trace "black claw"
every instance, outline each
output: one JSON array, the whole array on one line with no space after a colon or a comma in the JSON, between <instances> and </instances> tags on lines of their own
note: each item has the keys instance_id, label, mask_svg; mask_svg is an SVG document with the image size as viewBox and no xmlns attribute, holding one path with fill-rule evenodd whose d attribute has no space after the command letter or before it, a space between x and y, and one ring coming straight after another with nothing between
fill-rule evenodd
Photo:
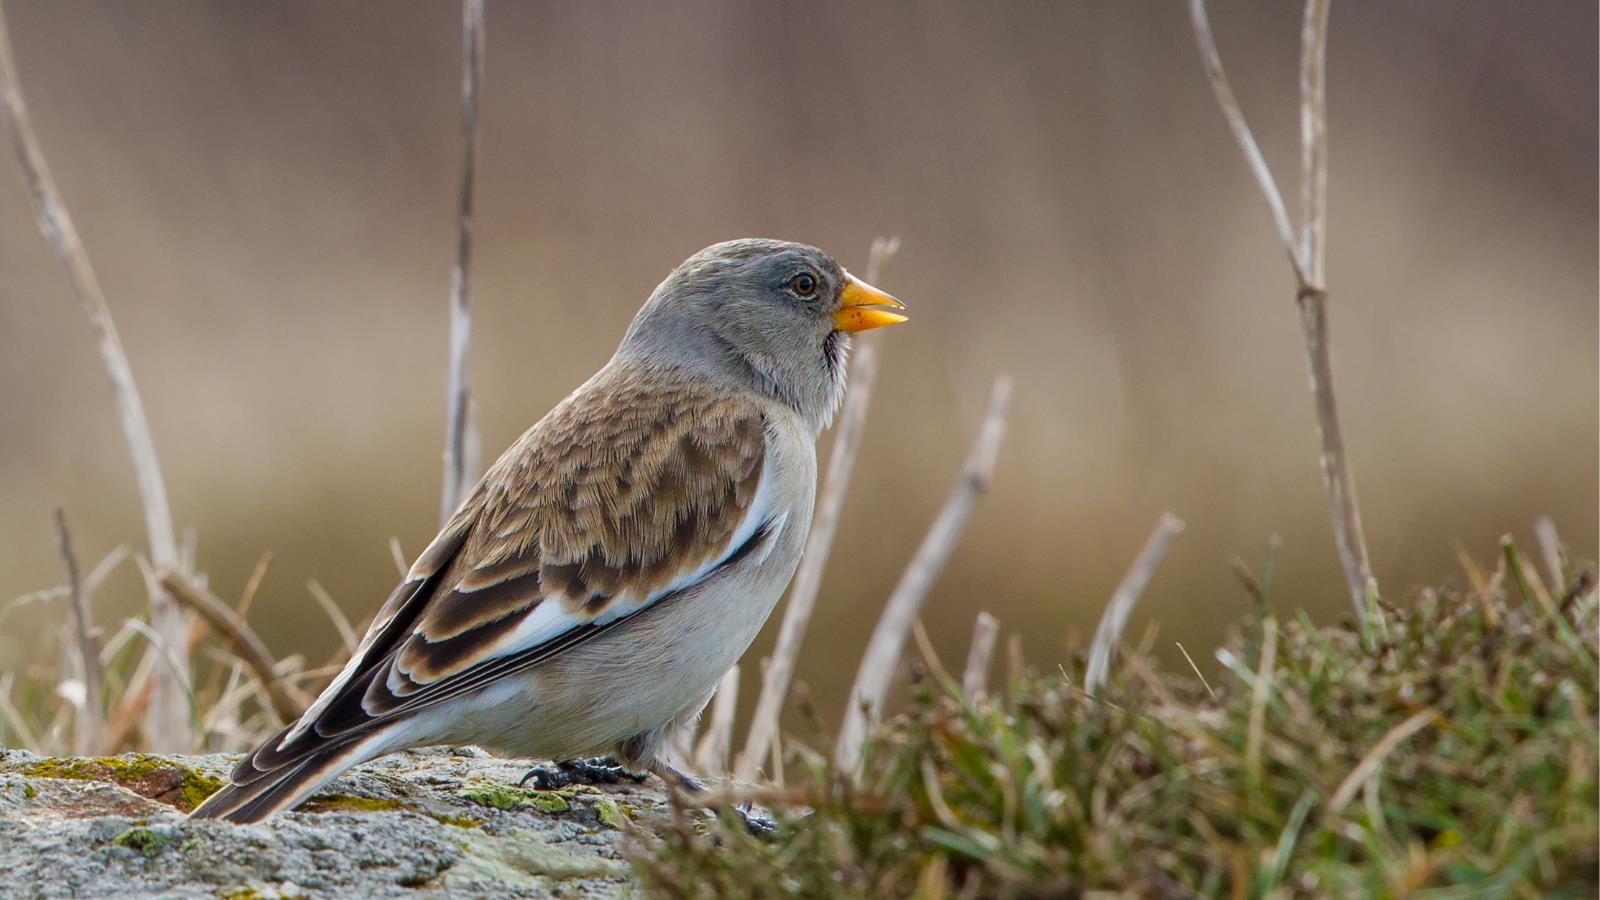
<instances>
[{"instance_id":1,"label":"black claw","mask_svg":"<svg viewBox=\"0 0 1600 900\"><path fill-rule=\"evenodd\" d=\"M748 804L744 804L733 807L749 834L758 838L771 838L777 834L778 826L773 820L755 815L751 812Z\"/></svg>"},{"instance_id":2,"label":"black claw","mask_svg":"<svg viewBox=\"0 0 1600 900\"><path fill-rule=\"evenodd\" d=\"M558 761L554 768L541 766L530 770L518 783L519 788L531 780L535 790L555 790L575 785L617 784L625 780L635 783L643 782L649 774L634 773L622 766L612 757Z\"/></svg>"}]
</instances>

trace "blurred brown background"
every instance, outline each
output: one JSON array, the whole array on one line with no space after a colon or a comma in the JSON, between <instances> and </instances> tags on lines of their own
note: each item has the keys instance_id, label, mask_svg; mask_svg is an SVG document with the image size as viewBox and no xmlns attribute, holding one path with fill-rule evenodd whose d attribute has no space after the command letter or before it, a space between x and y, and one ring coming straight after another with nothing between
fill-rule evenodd
<instances>
[{"instance_id":1,"label":"blurred brown background","mask_svg":"<svg viewBox=\"0 0 1600 900\"><path fill-rule=\"evenodd\" d=\"M1163 508L1190 522L1136 613L1130 635L1159 622L1162 646L1211 647L1247 605L1225 562L1236 551L1258 564L1269 533L1283 534L1278 602L1329 620L1346 610L1326 513L1290 274L1262 203L1203 82L1185 13L1179 3L491 3L482 128L473 374L486 452L491 456L606 360L637 305L676 262L714 240L756 234L815 242L859 270L874 234L897 233L905 244L884 284L912 307L914 323L885 335L885 366L852 496L799 672L825 711L837 711L878 610L956 473L995 372L1012 371L1019 384L996 482L924 613L939 648L958 662L976 611L991 609L1046 668L1093 628L1105 600ZM263 549L277 556L251 617L275 651L324 658L338 640L303 585L317 577L359 622L391 588L390 535L414 555L434 532L443 423L446 307L459 150L459 4L11 1L7 5L24 85L49 159L108 292L150 414L177 520L199 533L199 563L220 595L234 597ZM1457 575L1455 546L1489 560L1498 536L1550 513L1580 555L1595 555L1597 494L1596 5L1479 2L1336 3L1330 45L1332 318L1337 382L1374 565L1388 595ZM145 535L109 389L64 273L37 231L11 154L0 165L0 599L61 582L49 511L64 502L86 564ZM1297 159L1297 4L1217 3L1213 22L1240 99L1290 196ZM34 635L58 610L13 617L0 636L0 670L41 657ZM103 622L135 612L142 590L128 569L95 599ZM771 644L776 618L746 664Z\"/></svg>"}]
</instances>

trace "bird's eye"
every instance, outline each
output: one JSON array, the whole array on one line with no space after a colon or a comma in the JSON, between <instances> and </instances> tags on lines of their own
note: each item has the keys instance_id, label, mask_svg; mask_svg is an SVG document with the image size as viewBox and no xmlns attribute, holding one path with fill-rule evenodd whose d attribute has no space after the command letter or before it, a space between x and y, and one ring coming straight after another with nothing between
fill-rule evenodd
<instances>
[{"instance_id":1,"label":"bird's eye","mask_svg":"<svg viewBox=\"0 0 1600 900\"><path fill-rule=\"evenodd\" d=\"M790 289L801 298L810 298L817 290L817 280L812 274L803 272L791 278Z\"/></svg>"}]
</instances>

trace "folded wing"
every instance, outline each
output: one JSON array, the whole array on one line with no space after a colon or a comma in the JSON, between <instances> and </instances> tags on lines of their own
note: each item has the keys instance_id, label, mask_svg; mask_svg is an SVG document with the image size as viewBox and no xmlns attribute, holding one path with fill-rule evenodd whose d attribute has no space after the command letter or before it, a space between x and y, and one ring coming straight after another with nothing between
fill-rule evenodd
<instances>
[{"instance_id":1,"label":"folded wing","mask_svg":"<svg viewBox=\"0 0 1600 900\"><path fill-rule=\"evenodd\" d=\"M388 599L346 667L301 719L248 756L232 774L235 785L249 785L308 755L358 739L389 722L536 664L602 632L628 616L693 584L764 538L771 520L763 415L753 403L689 384L638 380L624 371L579 390L526 434L496 463Z\"/></svg>"}]
</instances>

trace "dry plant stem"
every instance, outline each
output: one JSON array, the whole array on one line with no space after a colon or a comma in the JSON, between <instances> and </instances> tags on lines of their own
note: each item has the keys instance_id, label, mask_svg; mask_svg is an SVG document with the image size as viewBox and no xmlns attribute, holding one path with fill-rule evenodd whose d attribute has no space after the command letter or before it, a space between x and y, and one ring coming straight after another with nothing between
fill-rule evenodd
<instances>
[{"instance_id":1,"label":"dry plant stem","mask_svg":"<svg viewBox=\"0 0 1600 900\"><path fill-rule=\"evenodd\" d=\"M1296 297L1306 344L1309 374L1321 445L1320 462L1328 498L1335 540L1350 599L1359 621L1365 614L1365 588L1372 575L1355 493L1354 480L1347 461L1334 392L1327 326L1325 272L1327 151L1325 84L1327 26L1331 0L1306 0L1301 36L1300 111L1302 144L1301 199L1303 219L1298 240L1292 229L1282 196L1261 153L1224 72L1203 0L1188 0L1191 21L1206 74L1222 112L1268 204L1281 241L1289 257L1297 285Z\"/></svg>"},{"instance_id":2,"label":"dry plant stem","mask_svg":"<svg viewBox=\"0 0 1600 900\"><path fill-rule=\"evenodd\" d=\"M196 612L226 639L263 685L275 714L282 724L294 721L309 704L311 698L284 684L278 673L278 664L259 637L235 611L214 595L173 572L165 572L157 579L175 599Z\"/></svg>"},{"instance_id":3,"label":"dry plant stem","mask_svg":"<svg viewBox=\"0 0 1600 900\"><path fill-rule=\"evenodd\" d=\"M1130 614L1174 540L1185 528L1184 522L1169 512L1164 512L1148 540L1108 602L1091 644L1091 651L1084 682L1084 692L1094 695L1104 683L1109 671L1111 655L1120 640Z\"/></svg>"},{"instance_id":4,"label":"dry plant stem","mask_svg":"<svg viewBox=\"0 0 1600 900\"><path fill-rule=\"evenodd\" d=\"M4 12L0 5L0 126L7 132L29 188L29 195L41 231L66 267L97 344L101 360L113 388L118 416L135 472L153 560L158 567L176 567L179 557L165 486L140 396L103 292L45 160L21 92ZM180 736L188 733L185 701L178 677L158 670L147 729L154 750L188 749ZM171 599L155 591L150 598L152 624L171 647L180 644L185 626Z\"/></svg>"},{"instance_id":5,"label":"dry plant stem","mask_svg":"<svg viewBox=\"0 0 1600 900\"><path fill-rule=\"evenodd\" d=\"M868 331L856 337L848 377L848 389L807 544L791 590L770 666L766 669L747 740L736 767L736 776L745 780L754 778L777 732L777 722L788 693L803 637L812 615L849 486L879 368L879 333ZM880 287L884 269L899 247L899 239L879 237L872 244L865 280Z\"/></svg>"},{"instance_id":6,"label":"dry plant stem","mask_svg":"<svg viewBox=\"0 0 1600 900\"><path fill-rule=\"evenodd\" d=\"M712 707L712 713L707 729L696 746L693 756L693 767L702 774L721 774L727 771L739 686L739 666L735 665L723 676L716 689Z\"/></svg>"},{"instance_id":7,"label":"dry plant stem","mask_svg":"<svg viewBox=\"0 0 1600 900\"><path fill-rule=\"evenodd\" d=\"M973 700L977 700L986 692L989 669L999 632L998 620L986 611L980 611L976 619L970 648L963 675L962 686L964 694Z\"/></svg>"},{"instance_id":8,"label":"dry plant stem","mask_svg":"<svg viewBox=\"0 0 1600 900\"><path fill-rule=\"evenodd\" d=\"M858 669L835 750L835 761L843 771L852 772L859 761L860 749L870 722L875 721L897 666L908 633L932 585L955 548L979 496L987 489L1004 434L1006 409L1011 391L1011 378L1002 374L993 385L985 417L965 464L961 476L887 602Z\"/></svg>"},{"instance_id":9,"label":"dry plant stem","mask_svg":"<svg viewBox=\"0 0 1600 900\"><path fill-rule=\"evenodd\" d=\"M1306 0L1302 25L1302 49L1300 74L1301 176L1301 227L1299 255L1304 273L1303 283L1320 287L1326 284L1327 170L1328 157L1326 126L1326 39L1331 0Z\"/></svg>"},{"instance_id":10,"label":"dry plant stem","mask_svg":"<svg viewBox=\"0 0 1600 900\"><path fill-rule=\"evenodd\" d=\"M1204 0L1189 0L1189 12L1206 75L1225 118L1266 200L1281 241L1284 245L1295 273L1297 283L1304 284L1308 281L1296 249L1297 244L1283 198L1249 127L1226 74L1212 33Z\"/></svg>"},{"instance_id":11,"label":"dry plant stem","mask_svg":"<svg viewBox=\"0 0 1600 900\"><path fill-rule=\"evenodd\" d=\"M449 349L447 396L447 426L440 517L442 526L458 507L474 477L471 447L476 443L467 370L471 323L469 311L474 189L478 151L478 94L483 72L482 50L484 41L483 0L463 0L462 130L464 141L464 156L458 197L456 255L450 291Z\"/></svg>"},{"instance_id":12,"label":"dry plant stem","mask_svg":"<svg viewBox=\"0 0 1600 900\"><path fill-rule=\"evenodd\" d=\"M77 755L91 755L100 734L100 724L102 715L103 673L97 642L94 635L87 594L80 580L78 568L63 510L57 506L55 513L60 552L64 563L85 688L85 699L75 723L73 752Z\"/></svg>"}]
</instances>

